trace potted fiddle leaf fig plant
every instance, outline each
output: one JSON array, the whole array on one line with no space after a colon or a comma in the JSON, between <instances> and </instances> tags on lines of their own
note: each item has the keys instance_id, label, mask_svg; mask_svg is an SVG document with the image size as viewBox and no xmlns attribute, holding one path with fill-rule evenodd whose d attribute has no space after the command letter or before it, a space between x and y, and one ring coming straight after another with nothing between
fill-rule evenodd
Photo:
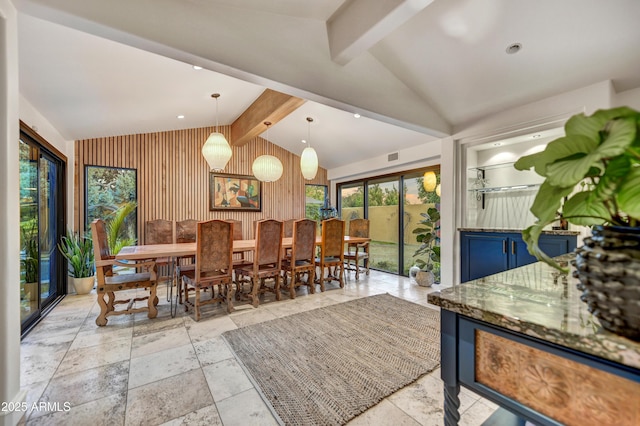
<instances>
[{"instance_id":1,"label":"potted fiddle leaf fig plant","mask_svg":"<svg viewBox=\"0 0 640 426\"><path fill-rule=\"evenodd\" d=\"M592 236L585 239L583 246L577 249L574 275L580 279L579 287L583 292L582 298L607 330L640 340L640 313L637 308L640 291L640 112L626 107L599 110L589 116L578 114L570 118L565 125L565 135L549 143L544 151L522 157L514 164L517 170L533 169L545 179L541 185L530 210L538 220L522 232L531 255L567 273L538 246L539 237L544 227L561 218L572 224L592 227Z\"/></svg>"},{"instance_id":2,"label":"potted fiddle leaf fig plant","mask_svg":"<svg viewBox=\"0 0 640 426\"><path fill-rule=\"evenodd\" d=\"M434 273L434 267L440 263L439 228L440 212L435 207L429 207L426 213L421 213L422 219L419 223L420 227L414 229L413 233L416 234L416 241L421 245L415 252L413 257L417 257L415 264L421 269L416 273L415 280L419 285L429 287L436 281ZM426 257L426 261L422 258Z\"/></svg>"},{"instance_id":3,"label":"potted fiddle leaf fig plant","mask_svg":"<svg viewBox=\"0 0 640 426\"><path fill-rule=\"evenodd\" d=\"M87 294L93 289L94 283L94 254L92 240L86 237L82 237L77 233L68 230L66 235L62 236L58 248L60 252L68 261L68 273L77 294Z\"/></svg>"}]
</instances>

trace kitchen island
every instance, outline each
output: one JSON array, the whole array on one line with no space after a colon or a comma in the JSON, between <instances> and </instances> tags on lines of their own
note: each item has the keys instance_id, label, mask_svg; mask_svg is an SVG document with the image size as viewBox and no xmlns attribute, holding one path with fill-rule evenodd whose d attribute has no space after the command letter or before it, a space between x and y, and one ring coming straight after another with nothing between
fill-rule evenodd
<instances>
[{"instance_id":1,"label":"kitchen island","mask_svg":"<svg viewBox=\"0 0 640 426\"><path fill-rule=\"evenodd\" d=\"M539 425L576 424L583 425L640 425L640 343L602 330L597 319L588 312L586 304L578 299L581 293L576 287L577 280L540 262L532 264L461 284L429 295L429 302L441 307L441 369L445 395L445 425L454 425L459 421L459 389L462 385L503 407L488 420L488 424L522 424L527 420ZM557 258L568 264L574 255L568 254Z\"/></svg>"}]
</instances>

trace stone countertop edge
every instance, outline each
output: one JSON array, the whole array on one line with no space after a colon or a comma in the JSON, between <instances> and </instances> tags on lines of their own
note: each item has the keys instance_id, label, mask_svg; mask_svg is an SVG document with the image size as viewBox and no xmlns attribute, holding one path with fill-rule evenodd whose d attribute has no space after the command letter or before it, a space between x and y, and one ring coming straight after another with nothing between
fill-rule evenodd
<instances>
[{"instance_id":1,"label":"stone countertop edge","mask_svg":"<svg viewBox=\"0 0 640 426\"><path fill-rule=\"evenodd\" d=\"M581 293L575 286L577 279L568 276L568 294L562 303L551 307L537 302L558 298L557 294L546 292L550 288L556 290L559 288L554 284L544 290L546 280L540 273L551 266L537 262L513 270L443 289L428 295L428 302L441 308L470 318L544 341L614 362L633 369L640 369L640 343L604 330L600 325L598 320L587 311L587 305L579 299ZM542 284L534 284L528 287L521 285L527 275ZM565 320L564 327L550 318L558 315ZM509 301L514 298L518 310L514 312Z\"/></svg>"},{"instance_id":2,"label":"stone countertop edge","mask_svg":"<svg viewBox=\"0 0 640 426\"><path fill-rule=\"evenodd\" d=\"M458 231L465 232L475 232L498 233L521 233L523 229L515 229L493 228L458 228ZM541 234L552 235L567 235L571 236L580 234L580 231L562 230L543 230Z\"/></svg>"}]
</instances>

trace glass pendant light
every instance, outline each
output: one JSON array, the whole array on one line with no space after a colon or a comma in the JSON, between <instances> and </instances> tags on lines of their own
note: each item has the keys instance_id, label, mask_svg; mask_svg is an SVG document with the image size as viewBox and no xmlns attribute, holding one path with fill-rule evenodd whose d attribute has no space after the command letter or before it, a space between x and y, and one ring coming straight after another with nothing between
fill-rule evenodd
<instances>
[{"instance_id":1,"label":"glass pendant light","mask_svg":"<svg viewBox=\"0 0 640 426\"><path fill-rule=\"evenodd\" d=\"M209 166L213 171L220 172L225 168L232 155L232 150L229 144L223 134L218 132L218 99L221 94L215 93L210 96L216 99L216 126L215 131L210 134L202 148L202 154L206 160Z\"/></svg>"},{"instance_id":2,"label":"glass pendant light","mask_svg":"<svg viewBox=\"0 0 640 426\"><path fill-rule=\"evenodd\" d=\"M301 156L300 161L301 170L303 175L306 180L310 180L314 179L317 173L318 165L318 159L316 151L311 147L310 132L311 122L313 122L313 118L307 117L306 119L308 123L308 130L307 147L303 151Z\"/></svg>"},{"instance_id":3,"label":"glass pendant light","mask_svg":"<svg viewBox=\"0 0 640 426\"><path fill-rule=\"evenodd\" d=\"M281 162L277 157L270 155L262 155L255 159L252 165L252 170L254 175L259 181L266 182L273 182L278 180L283 175L283 167ZM267 140L270 145L269 136L269 126L273 123L269 122L263 122L267 127Z\"/></svg>"}]
</instances>

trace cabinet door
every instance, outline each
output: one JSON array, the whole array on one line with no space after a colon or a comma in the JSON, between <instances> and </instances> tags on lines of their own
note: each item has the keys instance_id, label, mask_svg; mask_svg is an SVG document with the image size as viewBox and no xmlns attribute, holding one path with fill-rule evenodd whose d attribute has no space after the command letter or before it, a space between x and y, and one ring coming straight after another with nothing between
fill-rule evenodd
<instances>
[{"instance_id":1,"label":"cabinet door","mask_svg":"<svg viewBox=\"0 0 640 426\"><path fill-rule=\"evenodd\" d=\"M462 256L461 261L461 282L467 281L480 278L507 270L508 266L507 247L507 239L504 235L463 233L461 237Z\"/></svg>"},{"instance_id":2,"label":"cabinet door","mask_svg":"<svg viewBox=\"0 0 640 426\"><path fill-rule=\"evenodd\" d=\"M522 239L521 235L516 234L511 236L509 240L509 269L526 265L533 263L538 261L536 257L532 255L528 252L526 243Z\"/></svg>"}]
</instances>

